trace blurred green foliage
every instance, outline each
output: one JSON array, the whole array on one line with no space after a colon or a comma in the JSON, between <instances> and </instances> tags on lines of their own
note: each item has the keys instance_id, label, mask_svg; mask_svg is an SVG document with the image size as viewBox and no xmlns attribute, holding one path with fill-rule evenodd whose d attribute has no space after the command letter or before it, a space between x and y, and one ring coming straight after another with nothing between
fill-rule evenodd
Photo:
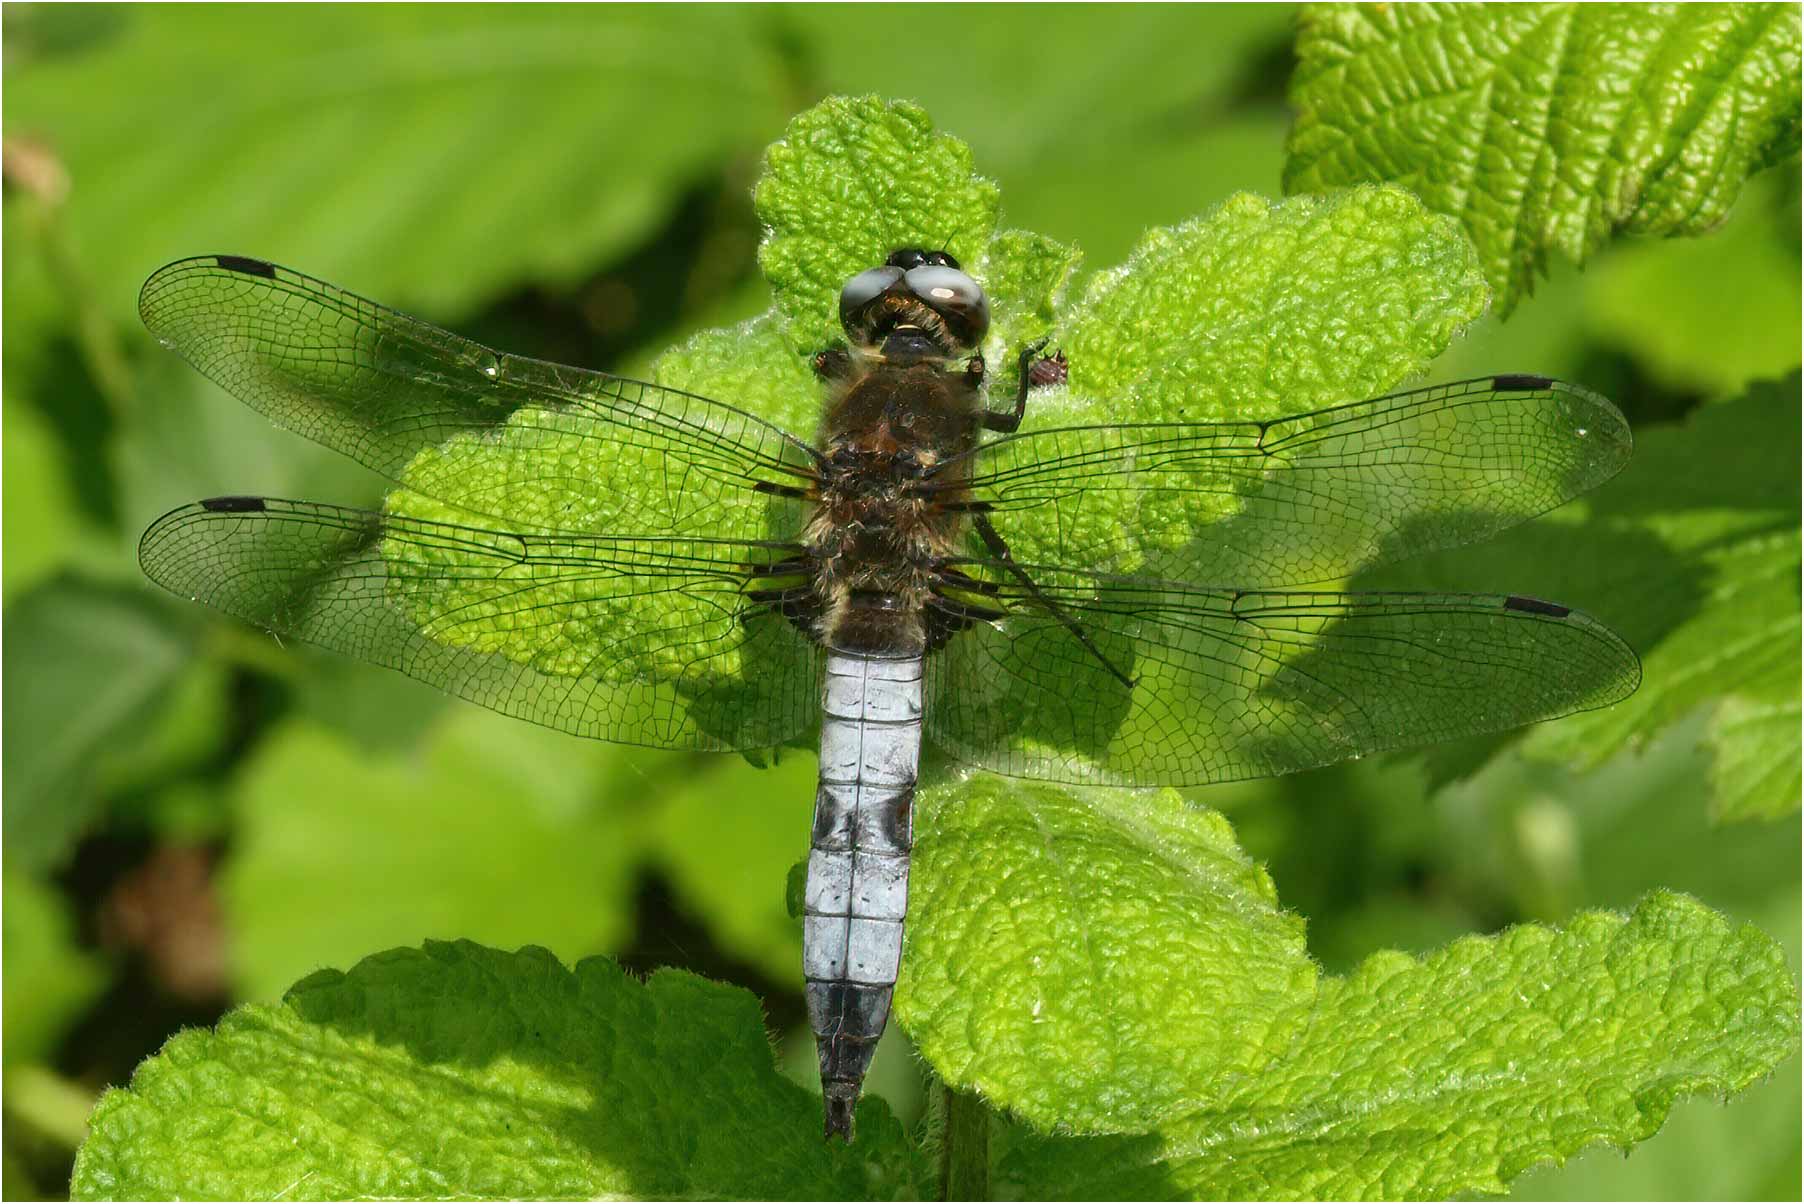
<instances>
[{"instance_id":1,"label":"blurred green foliage","mask_svg":"<svg viewBox=\"0 0 1804 1204\"><path fill-rule=\"evenodd\" d=\"M270 257L520 353L631 372L689 333L763 310L751 189L758 156L795 109L836 90L916 98L1002 187L1005 221L1081 247L1085 272L1120 261L1147 227L1203 214L1236 190L1280 191L1295 13L1282 7L1045 8L7 7L4 401L6 1196L62 1191L75 1138L55 1092L12 1089L16 1073L45 1071L87 1093L122 1080L174 1030L385 946L461 936L692 969L757 990L774 1029L800 1026L798 929L783 908L785 871L805 850L813 760L788 756L770 773L736 761L628 752L522 728L387 674L278 644L157 595L138 579L131 545L148 520L183 500L238 490L368 503L376 481L332 454L277 431L151 344L132 309L138 283L165 260L215 250ZM1617 400L1637 430L1638 460L1620 482L1500 543L1409 568L1464 587L1539 590L1607 616L1643 651L1649 683L1625 708L1535 732L1204 792L1308 924L1309 951L1336 972L1385 946L1420 951L1524 919L1553 921L1672 886L1778 937L1798 971L1797 601L1799 197L1795 159L1753 178L1719 230L1694 240L1613 242L1580 273L1558 262L1509 322L1486 316L1428 370L1432 380L1519 369L1579 380ZM1696 1100L1626 1162L1602 1152L1517 1185L1528 1198L1797 1197L1799 1109L1796 1062L1725 1113ZM873 1086L906 1122L921 1111L914 1068L887 1048ZM1755 823L1712 826L1707 801L1758 797ZM197 890L150 868L194 850L209 870ZM1597 754L1583 773L1525 755L1578 742Z\"/></svg>"}]
</instances>

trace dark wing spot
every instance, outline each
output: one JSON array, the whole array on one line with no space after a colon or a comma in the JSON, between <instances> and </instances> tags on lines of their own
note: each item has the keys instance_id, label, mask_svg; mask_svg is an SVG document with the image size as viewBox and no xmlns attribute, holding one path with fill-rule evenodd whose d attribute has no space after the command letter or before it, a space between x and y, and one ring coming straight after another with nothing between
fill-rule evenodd
<instances>
[{"instance_id":1,"label":"dark wing spot","mask_svg":"<svg viewBox=\"0 0 1804 1204\"><path fill-rule=\"evenodd\" d=\"M1505 599L1504 606L1507 609L1559 618L1567 617L1571 613L1569 608L1556 604L1525 596L1510 596Z\"/></svg>"},{"instance_id":2,"label":"dark wing spot","mask_svg":"<svg viewBox=\"0 0 1804 1204\"><path fill-rule=\"evenodd\" d=\"M211 512L238 513L260 512L266 509L264 498L252 496L222 496L202 500L199 504L204 509Z\"/></svg>"},{"instance_id":3,"label":"dark wing spot","mask_svg":"<svg viewBox=\"0 0 1804 1204\"><path fill-rule=\"evenodd\" d=\"M1551 378L1529 374L1500 374L1493 379L1493 388L1500 392L1535 391L1546 389L1554 383Z\"/></svg>"},{"instance_id":4,"label":"dark wing spot","mask_svg":"<svg viewBox=\"0 0 1804 1204\"><path fill-rule=\"evenodd\" d=\"M249 275L273 279L276 275L276 267L271 263L253 258L229 255L220 255L215 257L217 265L221 268Z\"/></svg>"}]
</instances>

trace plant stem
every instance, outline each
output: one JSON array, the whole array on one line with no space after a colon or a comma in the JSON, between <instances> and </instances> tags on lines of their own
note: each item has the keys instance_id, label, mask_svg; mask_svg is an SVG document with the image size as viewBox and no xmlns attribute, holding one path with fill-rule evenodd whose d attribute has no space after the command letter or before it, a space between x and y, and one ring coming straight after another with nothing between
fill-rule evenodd
<instances>
[{"instance_id":1,"label":"plant stem","mask_svg":"<svg viewBox=\"0 0 1804 1204\"><path fill-rule=\"evenodd\" d=\"M941 1096L941 1125L940 1170L941 1198L950 1201L988 1199L990 1111L978 1097L956 1092L941 1081L935 1084Z\"/></svg>"}]
</instances>

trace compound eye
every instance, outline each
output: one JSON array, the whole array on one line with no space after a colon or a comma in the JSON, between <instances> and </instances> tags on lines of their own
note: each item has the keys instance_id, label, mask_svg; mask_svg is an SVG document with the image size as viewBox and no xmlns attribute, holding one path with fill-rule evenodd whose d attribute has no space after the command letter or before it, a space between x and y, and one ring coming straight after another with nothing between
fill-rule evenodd
<instances>
[{"instance_id":1,"label":"compound eye","mask_svg":"<svg viewBox=\"0 0 1804 1204\"><path fill-rule=\"evenodd\" d=\"M886 261L887 265L901 268L905 271L925 265L942 266L957 269L961 266L956 259L944 250L929 250L917 248L901 248L891 252Z\"/></svg>"},{"instance_id":2,"label":"compound eye","mask_svg":"<svg viewBox=\"0 0 1804 1204\"><path fill-rule=\"evenodd\" d=\"M839 300L840 321L849 333L857 326L865 309L882 294L904 278L904 270L894 266L884 266L866 270L853 277L843 288Z\"/></svg>"},{"instance_id":3,"label":"compound eye","mask_svg":"<svg viewBox=\"0 0 1804 1204\"><path fill-rule=\"evenodd\" d=\"M929 265L915 268L906 273L906 283L911 293L941 316L965 346L974 346L982 340L989 323L987 299L982 289L972 278L953 267Z\"/></svg>"}]
</instances>

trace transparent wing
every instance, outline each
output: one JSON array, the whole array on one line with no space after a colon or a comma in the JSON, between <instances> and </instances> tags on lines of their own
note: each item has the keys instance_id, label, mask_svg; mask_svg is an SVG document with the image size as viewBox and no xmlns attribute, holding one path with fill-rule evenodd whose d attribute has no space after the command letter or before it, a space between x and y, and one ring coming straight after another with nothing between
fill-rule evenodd
<instances>
[{"instance_id":1,"label":"transparent wing","mask_svg":"<svg viewBox=\"0 0 1804 1204\"><path fill-rule=\"evenodd\" d=\"M1009 582L1003 565L973 565L973 575L990 579L986 604L1008 616L961 631L928 663L928 735L957 758L1009 775L1146 785L1222 782L1307 769L1380 751L1495 731L1609 704L1634 692L1641 674L1636 656L1615 634L1585 615L1553 604L1515 596L1209 590L1177 582L1102 576L1048 568L1029 569L1038 590ZM1091 647L1082 645L1048 603L1081 626Z\"/></svg>"},{"instance_id":2,"label":"transparent wing","mask_svg":"<svg viewBox=\"0 0 1804 1204\"><path fill-rule=\"evenodd\" d=\"M594 460L664 461L666 478L684 488L689 516L705 521L708 502L722 487L736 493L762 482L792 484L810 474L815 453L808 446L744 411L705 398L607 374L504 354L317 280L263 261L231 256L207 256L173 262L151 275L140 292L139 313L154 336L236 397L282 426L341 452L421 493L516 524L518 516L487 508L458 489L458 481L408 467L420 452L462 435L527 453L580 440ZM508 490L560 483L560 457L521 456Z\"/></svg>"},{"instance_id":3,"label":"transparent wing","mask_svg":"<svg viewBox=\"0 0 1804 1204\"><path fill-rule=\"evenodd\" d=\"M1203 584L1263 588L1331 581L1372 564L1476 541L1556 506L1619 472L1632 450L1628 425L1610 402L1576 386L1538 376L1506 375L1418 389L1308 414L1261 423L1106 425L1031 431L995 440L939 470L948 482L968 467L973 498L988 508L1017 558L1103 571L1130 571Z\"/></svg>"},{"instance_id":4,"label":"transparent wing","mask_svg":"<svg viewBox=\"0 0 1804 1204\"><path fill-rule=\"evenodd\" d=\"M776 746L811 728L818 710L816 649L786 621L745 597L749 566L779 561L792 547L746 541L507 532L310 503L260 498L217 498L183 507L157 519L140 540L140 563L149 577L170 590L277 633L395 669L495 710L585 737L663 747L750 750Z\"/></svg>"}]
</instances>

